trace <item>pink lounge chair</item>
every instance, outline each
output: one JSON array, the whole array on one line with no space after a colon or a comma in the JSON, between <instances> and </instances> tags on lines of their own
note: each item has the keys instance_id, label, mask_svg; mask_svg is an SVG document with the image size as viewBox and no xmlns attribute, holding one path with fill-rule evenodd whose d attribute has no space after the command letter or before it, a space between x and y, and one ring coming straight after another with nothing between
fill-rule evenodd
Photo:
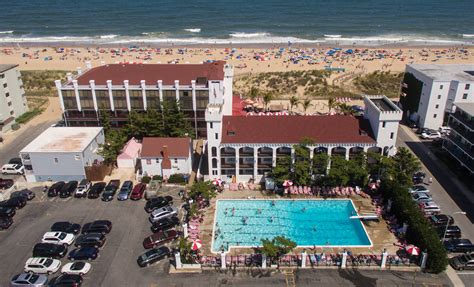
<instances>
[{"instance_id":1,"label":"pink lounge chair","mask_svg":"<svg viewBox=\"0 0 474 287\"><path fill-rule=\"evenodd\" d=\"M299 194L302 194L303 192L302 186L299 186L298 188Z\"/></svg>"}]
</instances>

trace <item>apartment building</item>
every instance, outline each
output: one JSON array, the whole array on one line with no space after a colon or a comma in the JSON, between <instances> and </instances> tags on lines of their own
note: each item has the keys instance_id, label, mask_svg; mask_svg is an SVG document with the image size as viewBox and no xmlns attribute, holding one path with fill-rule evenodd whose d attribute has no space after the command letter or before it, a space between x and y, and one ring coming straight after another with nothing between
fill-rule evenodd
<instances>
[{"instance_id":1,"label":"apartment building","mask_svg":"<svg viewBox=\"0 0 474 287\"><path fill-rule=\"evenodd\" d=\"M0 133L9 130L17 117L28 111L28 109L20 71L17 69L18 65L0 64Z\"/></svg>"}]
</instances>

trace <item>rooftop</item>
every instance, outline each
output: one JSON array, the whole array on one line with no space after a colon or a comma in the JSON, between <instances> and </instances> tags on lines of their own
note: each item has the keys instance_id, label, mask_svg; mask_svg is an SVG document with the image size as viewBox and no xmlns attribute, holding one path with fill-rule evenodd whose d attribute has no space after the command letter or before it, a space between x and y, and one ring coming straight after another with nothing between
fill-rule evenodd
<instances>
[{"instance_id":1,"label":"rooftop","mask_svg":"<svg viewBox=\"0 0 474 287\"><path fill-rule=\"evenodd\" d=\"M140 85L140 80L145 80L148 85L156 85L158 80L162 80L163 85L175 85L175 80L179 80L181 85L190 85L192 80L196 80L196 82L203 81L206 86L208 80L224 80L224 61L217 61L217 62L198 64L113 64L105 65L90 69L78 77L77 80L79 85L89 85L89 80L95 80L95 85L106 85L107 80L111 80L113 85L123 85L123 80L128 80L130 85ZM70 82L66 85L72 85Z\"/></svg>"},{"instance_id":2,"label":"rooftop","mask_svg":"<svg viewBox=\"0 0 474 287\"><path fill-rule=\"evenodd\" d=\"M369 123L366 119L351 116L339 115L332 116L224 116L223 121L222 144L247 144L258 143L263 144L267 143L288 144L295 144L300 142L302 138L307 137L311 138L317 143L335 144L352 143L375 143Z\"/></svg>"},{"instance_id":3,"label":"rooftop","mask_svg":"<svg viewBox=\"0 0 474 287\"><path fill-rule=\"evenodd\" d=\"M17 67L19 65L17 64L0 64L0 73L2 73L13 68Z\"/></svg>"},{"instance_id":4,"label":"rooftop","mask_svg":"<svg viewBox=\"0 0 474 287\"><path fill-rule=\"evenodd\" d=\"M142 146L141 157L145 157L162 158L163 147L167 145L168 153L168 157L188 157L190 151L191 139L188 137L170 138L172 137L144 137L142 142Z\"/></svg>"},{"instance_id":5,"label":"rooftop","mask_svg":"<svg viewBox=\"0 0 474 287\"><path fill-rule=\"evenodd\" d=\"M463 82L474 81L474 64L409 64L409 66L421 72L427 76L435 80L442 81L446 81L457 80Z\"/></svg>"},{"instance_id":6,"label":"rooftop","mask_svg":"<svg viewBox=\"0 0 474 287\"><path fill-rule=\"evenodd\" d=\"M25 147L20 151L25 153L44 152L83 152L92 141L102 132L103 128L101 127L50 127L42 133Z\"/></svg>"},{"instance_id":7,"label":"rooftop","mask_svg":"<svg viewBox=\"0 0 474 287\"><path fill-rule=\"evenodd\" d=\"M458 103L454 103L454 105L470 115L474 116L474 102L462 102Z\"/></svg>"}]
</instances>

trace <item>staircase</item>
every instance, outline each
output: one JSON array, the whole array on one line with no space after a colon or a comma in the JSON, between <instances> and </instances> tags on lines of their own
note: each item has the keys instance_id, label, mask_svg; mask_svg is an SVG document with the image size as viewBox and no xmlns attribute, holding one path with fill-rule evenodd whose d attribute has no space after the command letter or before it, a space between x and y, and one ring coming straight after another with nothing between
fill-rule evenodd
<instances>
[{"instance_id":1,"label":"staircase","mask_svg":"<svg viewBox=\"0 0 474 287\"><path fill-rule=\"evenodd\" d=\"M285 276L286 283L287 287L296 287L296 280L295 275L293 270L287 269L289 270L283 270L282 272Z\"/></svg>"},{"instance_id":2,"label":"staircase","mask_svg":"<svg viewBox=\"0 0 474 287\"><path fill-rule=\"evenodd\" d=\"M204 141L201 139L196 142L193 153L193 159L192 170L188 181L188 185L191 186L194 182L196 179L198 172L199 174L199 169L201 162L204 149Z\"/></svg>"}]
</instances>

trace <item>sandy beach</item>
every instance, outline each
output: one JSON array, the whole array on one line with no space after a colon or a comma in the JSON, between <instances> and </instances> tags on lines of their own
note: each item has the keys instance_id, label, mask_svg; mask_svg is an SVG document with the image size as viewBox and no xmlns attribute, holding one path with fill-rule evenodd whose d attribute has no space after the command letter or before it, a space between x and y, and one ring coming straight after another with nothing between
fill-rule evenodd
<instances>
[{"instance_id":1,"label":"sandy beach","mask_svg":"<svg viewBox=\"0 0 474 287\"><path fill-rule=\"evenodd\" d=\"M56 48L52 47L0 47L0 58L2 63L19 64L20 70L75 70L79 67L85 68L85 62L90 61L94 67L102 64L125 63L201 63L205 61L220 60L225 60L234 65L236 74L298 70L333 68L346 72L365 73L376 71L404 71L405 65L411 63L474 63L474 47L446 47L416 48L412 47L368 48L341 48L333 49L328 47L314 46L289 47L282 44L282 48L274 46L268 46L260 48L250 46L230 48L218 46L207 48L202 47L178 48L134 47L84 47L86 46Z\"/></svg>"}]
</instances>

